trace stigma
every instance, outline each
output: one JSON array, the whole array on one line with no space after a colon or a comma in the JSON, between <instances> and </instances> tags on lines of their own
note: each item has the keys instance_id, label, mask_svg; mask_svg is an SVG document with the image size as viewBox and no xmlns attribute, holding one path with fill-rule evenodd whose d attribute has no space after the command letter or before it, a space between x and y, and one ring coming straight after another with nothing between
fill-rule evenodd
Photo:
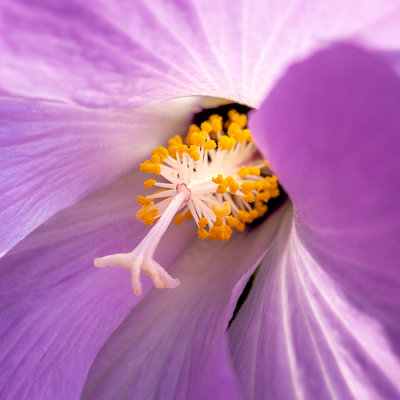
<instances>
[{"instance_id":1,"label":"stigma","mask_svg":"<svg viewBox=\"0 0 400 400\"><path fill-rule=\"evenodd\" d=\"M154 257L157 246L170 224L180 225L186 220L192 220L198 236L201 240L228 241L235 232L242 232L256 219L263 217L268 210L267 201L280 195L277 178L272 172L255 145L247 125L247 115L231 109L225 121L221 115L213 114L199 125L191 125L185 137L177 135L170 139L167 146L156 147L152 152L151 158L140 165L140 171L155 176L144 181L144 189L156 190L146 195L137 195L137 201L141 207L136 214L136 218L152 228L132 252L109 255L94 260L94 265L99 268L120 266L130 271L133 290L138 295L142 294L141 271L150 276L156 288L177 288L181 281L170 276Z\"/></svg>"}]
</instances>

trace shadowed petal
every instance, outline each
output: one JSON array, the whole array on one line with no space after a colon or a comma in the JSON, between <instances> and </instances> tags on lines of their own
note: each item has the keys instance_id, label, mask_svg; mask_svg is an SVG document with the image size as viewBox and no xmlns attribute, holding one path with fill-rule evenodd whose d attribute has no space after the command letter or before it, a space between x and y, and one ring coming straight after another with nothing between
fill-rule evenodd
<instances>
[{"instance_id":1,"label":"shadowed petal","mask_svg":"<svg viewBox=\"0 0 400 400\"><path fill-rule=\"evenodd\" d=\"M119 268L100 270L93 266L93 257L118 251L131 251L149 229L133 218L137 207L134 203L135 195L142 184L142 178L137 175L127 175L111 185L92 194L76 205L57 214L21 242L0 261L0 362L2 369L0 380L0 397L6 399L78 399L88 370L101 347L113 331L142 297L134 296L129 272ZM191 224L180 227L173 227L167 234L171 241L162 241L155 258L167 268L194 236ZM143 281L145 293L153 286L149 278ZM172 240L178 233L180 241Z\"/></svg>"},{"instance_id":2,"label":"shadowed petal","mask_svg":"<svg viewBox=\"0 0 400 400\"><path fill-rule=\"evenodd\" d=\"M397 375L400 368L399 355L399 301L398 245L400 214L398 206L400 169L398 160L400 120L397 106L400 102L400 82L391 69L378 58L352 46L342 44L317 54L305 62L292 67L251 121L254 136L259 146L266 155L294 204L294 220L286 222L274 246L262 264L249 297L231 326L230 341L232 356L245 393L250 398L310 399L399 398L400 386Z\"/></svg>"},{"instance_id":3,"label":"shadowed petal","mask_svg":"<svg viewBox=\"0 0 400 400\"><path fill-rule=\"evenodd\" d=\"M195 94L226 98L253 106L257 106L291 62L336 39L352 36L382 20L398 9L398 2L394 0L367 1L361 6L357 0L314 1L293 1L257 0L246 2L240 0L208 1L121 1L96 0L89 2L75 0L61 3L53 0L20 0L1 5L1 42L2 66L0 70L1 91L25 97L57 100L93 106L142 105ZM394 40L388 37L378 43L380 48L386 48ZM368 43L369 35L359 39Z\"/></svg>"},{"instance_id":4,"label":"shadowed petal","mask_svg":"<svg viewBox=\"0 0 400 400\"><path fill-rule=\"evenodd\" d=\"M361 307L382 320L391 329L400 330L398 315L400 304L400 275L398 271L400 226L400 210L398 206L400 173L400 115L397 108L400 103L400 81L388 66L372 55L349 45L337 45L329 50L319 53L304 63L293 67L277 86L254 119L252 126L258 145L265 153L286 189L294 204L298 229L306 247L329 275L339 282L350 298Z\"/></svg>"},{"instance_id":5,"label":"shadowed petal","mask_svg":"<svg viewBox=\"0 0 400 400\"><path fill-rule=\"evenodd\" d=\"M199 110L199 104L206 102L205 98L187 98L133 110L116 111L112 110L95 110L52 103L0 100L0 256L54 213L73 204L92 190L106 184L125 173L151 154L151 149L166 142L168 137L181 132L187 127L194 112Z\"/></svg>"},{"instance_id":6,"label":"shadowed petal","mask_svg":"<svg viewBox=\"0 0 400 400\"><path fill-rule=\"evenodd\" d=\"M103 348L91 368L83 395L83 399L166 399L241 399L232 369L227 349L226 328L236 302L245 282L242 278L252 272L267 249L288 207L284 207L273 215L262 225L250 231L235 235L225 244L206 241L196 241L182 256L170 271L181 280L181 286L173 291L151 292L132 312Z\"/></svg>"}]
</instances>

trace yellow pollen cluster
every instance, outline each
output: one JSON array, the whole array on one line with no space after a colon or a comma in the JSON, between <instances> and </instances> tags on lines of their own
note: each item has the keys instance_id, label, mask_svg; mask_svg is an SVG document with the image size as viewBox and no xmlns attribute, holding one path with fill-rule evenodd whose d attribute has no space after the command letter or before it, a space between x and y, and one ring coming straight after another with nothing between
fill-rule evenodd
<instances>
[{"instance_id":1,"label":"yellow pollen cluster","mask_svg":"<svg viewBox=\"0 0 400 400\"><path fill-rule=\"evenodd\" d=\"M245 114L241 114L235 110L233 109L228 112L228 119L225 123L224 125L226 129L228 129L231 123L235 123L239 125L240 128L244 128L247 124L247 115Z\"/></svg>"},{"instance_id":2,"label":"yellow pollen cluster","mask_svg":"<svg viewBox=\"0 0 400 400\"><path fill-rule=\"evenodd\" d=\"M219 240L225 242L229 240L232 234L232 230L230 225L225 222L225 217L228 217L231 212L231 205L227 202L225 202L220 206L214 203L211 207L216 217L214 222L208 232L205 228L208 223L207 219L203 217L199 221L198 237L201 239L205 239L208 238L212 240Z\"/></svg>"},{"instance_id":3,"label":"yellow pollen cluster","mask_svg":"<svg viewBox=\"0 0 400 400\"><path fill-rule=\"evenodd\" d=\"M245 230L246 225L263 216L268 210L267 202L280 194L277 179L274 175L264 176L270 173L267 161L262 159L254 145L252 137L247 125L247 116L231 109L228 113L228 119L224 121L220 115L214 114L199 125L191 124L185 138L175 134L168 142L168 147L159 146L153 150L151 158L140 165L140 171L168 177L169 183L159 182L154 179L149 179L144 182L144 188L149 189L155 186L164 188L164 197L157 191L148 197L138 196L137 201L141 207L135 216L147 225L151 225L160 218L170 202L184 187L185 193L185 200L180 207L178 212L173 219L175 225L180 225L184 220L193 218L198 224L198 238L226 241L232 236L232 228L240 232ZM192 168L190 176L209 167L214 163L221 166L221 172L208 178L189 179L179 168ZM237 160L242 152L249 155L241 163ZM266 167L268 172L263 172ZM157 199L159 203L153 203Z\"/></svg>"},{"instance_id":4,"label":"yellow pollen cluster","mask_svg":"<svg viewBox=\"0 0 400 400\"><path fill-rule=\"evenodd\" d=\"M177 225L181 225L183 223L184 219L188 219L188 220L192 219L192 215L190 211L191 210L189 210L184 213L180 214L178 214L174 219L174 224Z\"/></svg>"},{"instance_id":5,"label":"yellow pollen cluster","mask_svg":"<svg viewBox=\"0 0 400 400\"><path fill-rule=\"evenodd\" d=\"M168 141L168 145L156 147L151 153L151 157L140 165L140 171L158 176L144 181L144 189L151 190L150 194L137 196L137 201L140 206L135 217L147 225L153 225L147 234L131 252L114 254L94 259L94 265L99 268L122 266L131 272L131 283L135 294L142 294L141 273L146 273L152 280L155 287L160 289L167 288L172 289L178 287L180 283L179 279L172 277L154 258L156 248L172 222L176 225L180 225L187 219L193 219L197 226L197 234L200 239L209 239L225 242L230 239L234 231L243 232L250 223L266 214L268 210L268 201L280 194L278 182L272 171L258 150L247 127L247 116L232 108L225 119L220 115L214 114L198 125L191 125L185 138L175 135Z\"/></svg>"},{"instance_id":6,"label":"yellow pollen cluster","mask_svg":"<svg viewBox=\"0 0 400 400\"><path fill-rule=\"evenodd\" d=\"M148 160L143 163L140 164L140 171L159 175L161 173L161 169L159 165L152 161Z\"/></svg>"}]
</instances>

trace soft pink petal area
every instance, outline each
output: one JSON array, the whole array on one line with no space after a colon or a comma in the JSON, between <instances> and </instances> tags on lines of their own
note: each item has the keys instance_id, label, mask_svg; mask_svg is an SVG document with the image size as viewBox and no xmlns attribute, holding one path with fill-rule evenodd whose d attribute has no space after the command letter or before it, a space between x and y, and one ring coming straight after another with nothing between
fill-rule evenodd
<instances>
[{"instance_id":1,"label":"soft pink petal area","mask_svg":"<svg viewBox=\"0 0 400 400\"><path fill-rule=\"evenodd\" d=\"M395 12L391 13L383 18L375 22L371 26L367 26L355 35L354 40L361 43L368 43L369 47L376 49L381 49L381 57L385 58L400 77L400 8Z\"/></svg>"},{"instance_id":2,"label":"soft pink petal area","mask_svg":"<svg viewBox=\"0 0 400 400\"><path fill-rule=\"evenodd\" d=\"M22 101L7 99L0 100L0 255L4 253L54 213L73 204L91 191L106 184L130 170L150 155L153 148L165 144L169 136L186 131L194 111L199 111L201 103L207 100L202 98L186 98L149 106L135 110L95 110L52 103Z\"/></svg>"},{"instance_id":3,"label":"soft pink petal area","mask_svg":"<svg viewBox=\"0 0 400 400\"><path fill-rule=\"evenodd\" d=\"M254 270L267 250L280 224L282 216L287 211L287 207L282 207L262 225L250 231L234 235L226 244L198 240L190 246L170 271L182 281L180 288L171 291L151 292L132 312L103 348L91 368L83 395L83 399L108 399L112 398L141 400L158 399L189 399L193 400L202 399L224 400L241 398L233 372L227 347L226 329L237 299L244 284L240 278Z\"/></svg>"},{"instance_id":4,"label":"soft pink petal area","mask_svg":"<svg viewBox=\"0 0 400 400\"><path fill-rule=\"evenodd\" d=\"M385 331L379 323L357 307L348 302L347 295L335 281L326 274L323 269L304 246L295 225L289 215L283 223L281 229L255 277L249 296L228 331L233 362L247 400L272 399L286 400L301 399L335 399L339 400L356 399L397 399L400 395L400 383L398 377L400 362L385 335Z\"/></svg>"},{"instance_id":5,"label":"soft pink petal area","mask_svg":"<svg viewBox=\"0 0 400 400\"><path fill-rule=\"evenodd\" d=\"M226 98L253 106L257 106L291 62L334 40L351 36L398 10L398 0L367 0L361 6L359 0L338 0L328 1L254 0L246 2L240 0L208 1L184 0L166 1L162 0L108 1L104 0L60 2L56 0L17 0L1 4L0 47L2 58L0 73L0 91L26 97L72 102L96 107L121 105L140 106L153 102L191 95L205 95ZM378 47L386 48L394 39L387 37Z\"/></svg>"},{"instance_id":6,"label":"soft pink petal area","mask_svg":"<svg viewBox=\"0 0 400 400\"><path fill-rule=\"evenodd\" d=\"M255 113L251 124L255 140L266 156L294 204L296 225L300 237L310 254L327 274L340 284L343 291L353 303L381 321L397 346L400 338L400 297L399 248L400 226L399 190L400 174L400 116L398 106L400 102L400 81L390 68L375 56L349 45L341 44L317 54L305 62L292 67L287 74L277 85L258 113Z\"/></svg>"},{"instance_id":7,"label":"soft pink petal area","mask_svg":"<svg viewBox=\"0 0 400 400\"><path fill-rule=\"evenodd\" d=\"M88 370L101 347L130 311L143 297L138 297L133 294L129 272L121 268L96 269L93 265L93 259L98 256L133 249L150 229L133 218L137 209L134 200L143 178L130 174L110 185L93 193L76 205L57 214L21 242L0 261L0 362L1 366L0 383L0 399L74 399L79 398ZM162 240L155 257L166 269L194 237L194 226L188 223L181 227L174 227L166 234L169 240ZM143 284L145 293L153 286L146 276Z\"/></svg>"}]
</instances>

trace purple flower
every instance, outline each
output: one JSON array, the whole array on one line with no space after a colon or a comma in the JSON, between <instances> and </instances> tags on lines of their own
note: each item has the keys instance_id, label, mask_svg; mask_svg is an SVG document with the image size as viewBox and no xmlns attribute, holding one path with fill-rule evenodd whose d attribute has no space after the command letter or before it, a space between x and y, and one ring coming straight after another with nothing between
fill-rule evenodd
<instances>
[{"instance_id":1,"label":"purple flower","mask_svg":"<svg viewBox=\"0 0 400 400\"><path fill-rule=\"evenodd\" d=\"M399 13L395 1L361 3L344 1L317 4L313 2L186 2L170 1L142 2L65 1L12 1L1 5L0 127L0 361L0 397L6 399L295 399L400 399L400 337L399 210L400 92L398 46ZM118 268L99 270L91 265L95 256L131 250L149 230L134 218L136 195L142 192L142 179L137 170L138 163L171 135L184 130L192 117L212 96L253 106L250 125L256 144L269 161L290 199L263 223L233 237L225 244L198 240L191 224L169 228L158 249L157 260L183 283L179 288L167 291L153 290L150 280L143 282L143 297L134 297L126 271ZM237 300L258 265L249 295L228 328ZM339 39L352 39L353 44L332 44Z\"/></svg>"}]
</instances>

